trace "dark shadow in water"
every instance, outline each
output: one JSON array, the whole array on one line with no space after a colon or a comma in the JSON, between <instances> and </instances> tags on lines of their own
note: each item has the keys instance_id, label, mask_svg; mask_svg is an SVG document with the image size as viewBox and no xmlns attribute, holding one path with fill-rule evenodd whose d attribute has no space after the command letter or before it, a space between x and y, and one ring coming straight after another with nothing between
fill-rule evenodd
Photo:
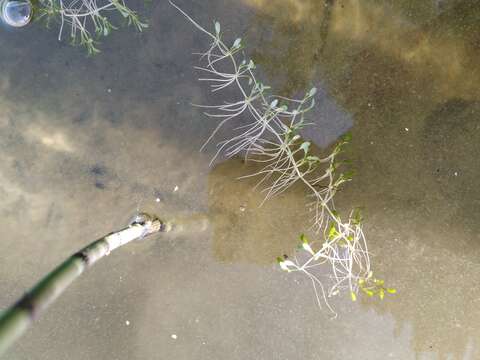
<instances>
[{"instance_id":1,"label":"dark shadow in water","mask_svg":"<svg viewBox=\"0 0 480 360\"><path fill-rule=\"evenodd\" d=\"M258 171L260 167L250 164L246 164L240 159L232 159L218 165L210 172L208 181L209 197L208 204L209 208L208 212L212 230L214 255L221 261L228 262L267 264L274 264L276 257L289 252L298 244L299 234L305 231L308 226L309 215L305 206L305 189L301 186L295 186L285 192L281 195L261 205L265 195L260 192L261 188L254 190L259 178L238 179L238 178Z\"/></svg>"}]
</instances>

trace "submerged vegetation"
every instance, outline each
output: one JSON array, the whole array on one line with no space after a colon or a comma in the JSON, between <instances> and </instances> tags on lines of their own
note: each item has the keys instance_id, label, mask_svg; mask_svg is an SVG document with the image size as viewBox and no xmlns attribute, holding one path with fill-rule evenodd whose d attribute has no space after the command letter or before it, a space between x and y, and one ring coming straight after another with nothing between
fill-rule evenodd
<instances>
[{"instance_id":1,"label":"submerged vegetation","mask_svg":"<svg viewBox=\"0 0 480 360\"><path fill-rule=\"evenodd\" d=\"M128 7L124 0L37 0L36 5L36 18L45 22L49 28L53 22L59 25L58 39L61 40L66 32L72 44L77 45L84 46L90 56L99 52L98 45L101 37L105 37L109 35L112 30L117 30L118 26L113 23L111 17L120 15L127 25L135 27L137 31L142 31L148 25L141 21L137 13Z\"/></svg>"},{"instance_id":2,"label":"submerged vegetation","mask_svg":"<svg viewBox=\"0 0 480 360\"><path fill-rule=\"evenodd\" d=\"M350 134L344 135L328 156L319 157L312 153L310 142L303 139L299 131L309 125L304 116L314 107L316 88L311 88L300 100L270 94L270 88L259 81L254 74L256 64L243 56L243 40L239 37L230 44L223 40L220 23L215 22L213 31L207 31L176 5L169 2L179 11L199 30L212 39L207 51L199 54L201 65L194 68L206 74L198 80L209 83L214 93L227 88L234 88L238 96L235 100L216 105L195 105L205 109L206 116L220 122L205 143L210 142L221 128L239 116L246 116L250 119L247 124L235 128L232 135L217 144L217 150L212 162L221 154L229 158L239 155L244 156L246 160L259 163L262 170L243 177L259 177L258 186L265 195L264 202L282 193L297 183L302 183L307 191L307 206L311 213L311 227L322 240L310 242L305 235L301 235L301 251L291 259L285 256L277 258L281 269L290 272L302 272L312 281L318 305L325 304L331 312L335 314L327 298L346 291L354 302L359 293L383 299L387 293L396 293L394 289L384 287L383 281L375 278L371 269L369 254L359 211L354 209L346 219L342 219L335 209L334 197L341 185L352 179L352 171L339 171L347 161L338 160L338 156L350 139Z\"/></svg>"}]
</instances>

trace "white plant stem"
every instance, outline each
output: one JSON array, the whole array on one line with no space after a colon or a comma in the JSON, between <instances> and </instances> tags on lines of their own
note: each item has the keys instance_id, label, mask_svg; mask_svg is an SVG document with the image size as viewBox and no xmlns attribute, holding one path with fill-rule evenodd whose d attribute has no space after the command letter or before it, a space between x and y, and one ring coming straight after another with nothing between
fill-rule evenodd
<instances>
[{"instance_id":1,"label":"white plant stem","mask_svg":"<svg viewBox=\"0 0 480 360\"><path fill-rule=\"evenodd\" d=\"M308 206L313 212L312 227L317 234L323 234L324 239L319 249L315 252L309 244L303 243L309 257L303 263L286 259L280 260L280 265L284 270L302 272L312 280L319 306L322 300L334 314L327 297L334 296L342 290L349 290L353 301L360 288L359 283L364 284L370 281L371 275L369 254L364 234L359 221L352 212L347 221L342 220L336 213L333 200L339 186L351 178L346 174L336 174L337 156L348 139L343 139L327 157L319 158L310 152L310 142L302 140L298 131L311 124L305 122L304 115L313 108L316 89L312 89L301 99L291 99L283 96L267 95L268 88L257 80L254 73L255 66L252 60L237 59L242 52L242 39L236 39L230 47L223 41L219 23L215 21L213 33L206 30L170 0L171 5L187 18L197 29L208 36L212 41L207 51L199 54L203 65L194 68L209 75L198 80L210 83L211 91L215 93L228 87L236 90L238 98L232 101L217 105L196 105L206 110L205 115L219 122L202 148L211 142L220 129L232 120L240 116L250 116L252 120L233 129L234 134L219 142L211 163L222 153L228 158L239 155L264 166L256 172L242 177L260 176L258 186L265 186L262 191L265 195L264 202L286 191L294 184L299 182L303 184L313 200ZM325 267L329 270L326 275L316 275L311 271Z\"/></svg>"}]
</instances>

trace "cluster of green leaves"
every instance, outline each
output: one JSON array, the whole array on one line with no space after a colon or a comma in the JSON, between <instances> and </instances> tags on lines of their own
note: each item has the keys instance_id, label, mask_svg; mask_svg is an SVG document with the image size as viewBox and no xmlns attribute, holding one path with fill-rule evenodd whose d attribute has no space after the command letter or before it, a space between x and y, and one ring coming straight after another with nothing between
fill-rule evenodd
<instances>
[{"instance_id":1,"label":"cluster of green leaves","mask_svg":"<svg viewBox=\"0 0 480 360\"><path fill-rule=\"evenodd\" d=\"M37 0L32 2L34 19L43 21L47 28L50 28L53 23L60 18L60 14L61 10L60 3L59 1L49 0Z\"/></svg>"},{"instance_id":2,"label":"cluster of green leaves","mask_svg":"<svg viewBox=\"0 0 480 360\"><path fill-rule=\"evenodd\" d=\"M279 99L274 99L270 105L270 108L275 109L280 114L287 114L291 117L299 118L291 122L289 126L285 126L285 130L283 134L284 141L284 145L291 148L293 153L300 153L301 157L297 162L297 167L307 166L307 172L315 169L322 162L320 158L311 152L311 142L303 140L300 132L306 125L304 118L304 114L313 108L315 104L314 96L318 90L313 86L305 95L303 99L299 101L299 105L290 112L286 102L279 104Z\"/></svg>"},{"instance_id":3,"label":"cluster of green leaves","mask_svg":"<svg viewBox=\"0 0 480 360\"><path fill-rule=\"evenodd\" d=\"M378 296L382 301L386 294L395 294L397 289L385 287L384 280L374 278L371 271L366 278L359 279L358 284L361 291L369 297Z\"/></svg>"},{"instance_id":4,"label":"cluster of green leaves","mask_svg":"<svg viewBox=\"0 0 480 360\"><path fill-rule=\"evenodd\" d=\"M59 0L37 0L34 4L35 14L35 18L45 23L47 27L51 27L52 23L60 24L59 39L61 39L64 27L69 27L69 31L70 43L75 46L84 46L90 56L100 52L98 46L101 38L109 35L113 30L117 30L118 26L114 25L110 17L104 14L113 11L118 14L124 19L127 26L133 26L136 30L140 32L149 26L145 22L141 21L138 14L127 6L123 0L99 0L100 6L97 1L81 0L68 2Z\"/></svg>"},{"instance_id":5,"label":"cluster of green leaves","mask_svg":"<svg viewBox=\"0 0 480 360\"><path fill-rule=\"evenodd\" d=\"M277 258L278 263L282 269L288 272L297 271L302 271L306 273L313 279L318 279L306 269L314 265L305 266L313 261L322 260L322 262L329 258L328 249L339 247L343 248L351 254L358 251L363 252L363 249L358 248L358 239L355 238L355 229L361 226L362 217L359 209L355 209L351 214L348 221L349 227L345 227L342 231L338 224L343 224L338 213L334 210L332 211L333 217L336 221L331 221L325 233L325 241L320 249L313 249L311 243L305 234L300 234L300 243L297 249L306 251L312 258L303 265L300 265L289 260L287 256ZM369 271L352 277L353 282L350 288L351 301L356 301L358 292L371 297L379 297L382 301L386 294L396 294L396 289L385 286L384 280L373 277L373 273L370 269ZM333 257L338 261L338 249ZM335 295L340 290L336 289L331 295ZM359 252L355 257L362 256Z\"/></svg>"},{"instance_id":6,"label":"cluster of green leaves","mask_svg":"<svg viewBox=\"0 0 480 360\"><path fill-rule=\"evenodd\" d=\"M335 173L341 166L350 165L351 161L347 159L342 160L338 160L338 155L344 152L346 145L350 143L352 138L351 133L345 133L340 139L337 143L332 153L333 157L333 161L330 164L330 172ZM333 184L333 187L337 190L341 184L348 182L352 180L355 173L355 171L350 169L344 172L340 173Z\"/></svg>"}]
</instances>

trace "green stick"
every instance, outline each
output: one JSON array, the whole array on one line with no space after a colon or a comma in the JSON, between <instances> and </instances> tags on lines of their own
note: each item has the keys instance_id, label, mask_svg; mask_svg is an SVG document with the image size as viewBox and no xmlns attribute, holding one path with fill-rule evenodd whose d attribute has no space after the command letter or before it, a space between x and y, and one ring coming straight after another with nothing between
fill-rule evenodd
<instances>
[{"instance_id":1,"label":"green stick","mask_svg":"<svg viewBox=\"0 0 480 360\"><path fill-rule=\"evenodd\" d=\"M132 241L159 232L166 232L172 229L170 225L153 216L143 213L138 215L128 227L117 232L111 233L89 245L73 255L50 273L13 305L0 315L0 356L21 336L32 323L72 282L97 261L115 249Z\"/></svg>"}]
</instances>

